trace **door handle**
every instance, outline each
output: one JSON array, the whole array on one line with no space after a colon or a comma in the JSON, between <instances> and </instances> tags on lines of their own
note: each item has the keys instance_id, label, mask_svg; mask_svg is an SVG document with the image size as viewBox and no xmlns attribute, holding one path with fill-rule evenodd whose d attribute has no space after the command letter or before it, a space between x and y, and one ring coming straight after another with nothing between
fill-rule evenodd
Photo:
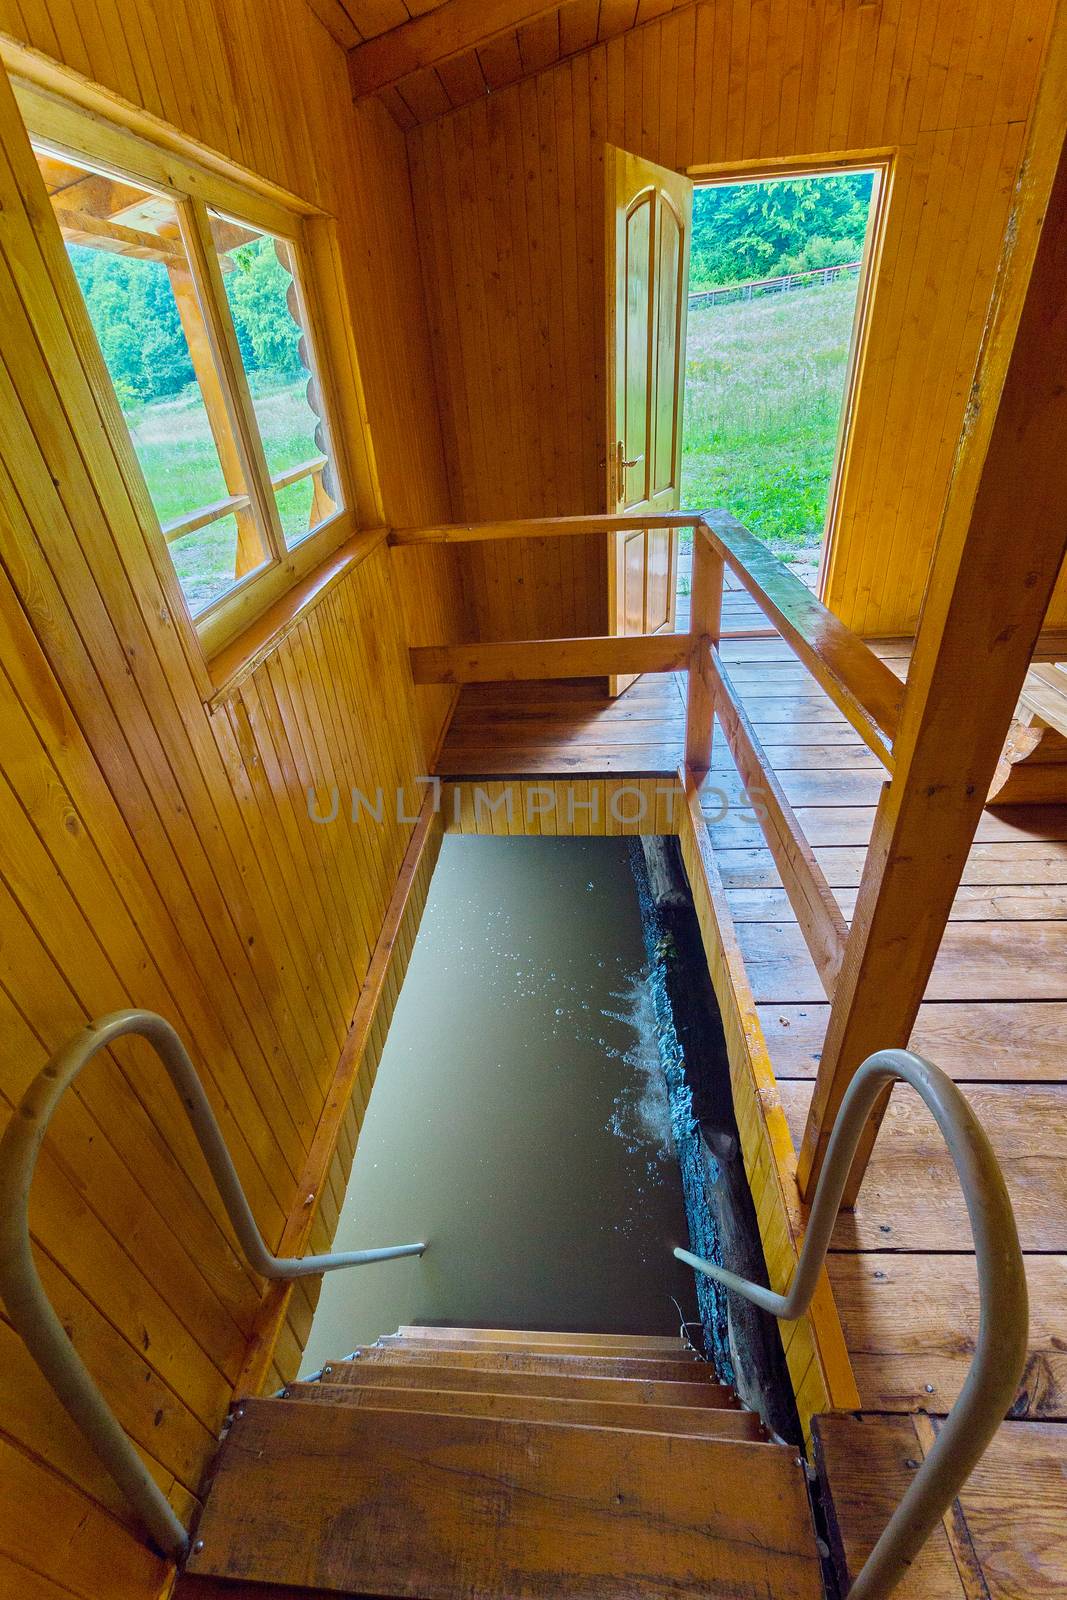
<instances>
[{"instance_id":1,"label":"door handle","mask_svg":"<svg viewBox=\"0 0 1067 1600\"><path fill-rule=\"evenodd\" d=\"M625 489L624 472L642 463L644 459L643 453L629 460L624 458L624 442L618 439L616 449L616 500L621 501L625 499Z\"/></svg>"}]
</instances>

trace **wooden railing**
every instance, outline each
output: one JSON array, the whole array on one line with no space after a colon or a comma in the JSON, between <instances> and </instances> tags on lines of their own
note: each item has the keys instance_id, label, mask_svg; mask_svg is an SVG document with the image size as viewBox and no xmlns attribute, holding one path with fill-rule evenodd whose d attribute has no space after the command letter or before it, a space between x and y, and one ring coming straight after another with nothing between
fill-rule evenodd
<instances>
[{"instance_id":1,"label":"wooden railing","mask_svg":"<svg viewBox=\"0 0 1067 1600\"><path fill-rule=\"evenodd\" d=\"M893 770L893 747L902 709L904 685L875 653L824 606L789 569L727 513L708 512L694 525L691 648L686 747L686 770L698 776L710 769L713 719L717 716L746 792L761 792L758 820L828 998L832 1001L850 932L831 889L742 704L719 653L720 632L714 623L720 614L723 578L727 566L889 773Z\"/></svg>"},{"instance_id":2,"label":"wooden railing","mask_svg":"<svg viewBox=\"0 0 1067 1600\"><path fill-rule=\"evenodd\" d=\"M747 300L767 294L774 294L814 285L832 282L844 275L858 274L863 263L859 260L825 267L810 269L770 278L744 281L693 292L687 296L690 309L737 300Z\"/></svg>"},{"instance_id":3,"label":"wooden railing","mask_svg":"<svg viewBox=\"0 0 1067 1600\"><path fill-rule=\"evenodd\" d=\"M685 763L687 781L699 784L710 769L714 723L717 718L747 792L761 792L760 821L769 848L828 997L832 999L850 932L823 872L751 724L719 653L720 642L739 633L721 628L724 577L728 568L883 765L893 772L893 744L900 718L904 687L883 661L820 602L790 570L728 513L679 511L654 515L563 517L394 530L390 542L403 546L619 532L650 527L692 528L694 543L689 633L526 640L414 648L410 654L416 683L453 683L603 676L688 670Z\"/></svg>"},{"instance_id":4,"label":"wooden railing","mask_svg":"<svg viewBox=\"0 0 1067 1600\"><path fill-rule=\"evenodd\" d=\"M250 510L252 503L251 496L246 493L238 493L196 509L164 525L162 531L167 542L172 543L229 515ZM327 457L321 455L286 469L270 478L271 486L277 492L297 482L310 477L316 492L322 492L324 471L327 465ZM316 520L315 495L308 525L313 528Z\"/></svg>"}]
</instances>

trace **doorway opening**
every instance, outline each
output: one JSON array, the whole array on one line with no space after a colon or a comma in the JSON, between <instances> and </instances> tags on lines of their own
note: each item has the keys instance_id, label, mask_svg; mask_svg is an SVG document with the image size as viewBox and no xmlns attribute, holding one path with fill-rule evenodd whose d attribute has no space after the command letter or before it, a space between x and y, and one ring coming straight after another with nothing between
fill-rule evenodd
<instances>
[{"instance_id":1,"label":"doorway opening","mask_svg":"<svg viewBox=\"0 0 1067 1600\"><path fill-rule=\"evenodd\" d=\"M870 290L870 261L886 173L877 165L810 172L698 181L694 195L687 322L681 486L683 506L726 508L812 588L821 589ZM692 535L683 533L678 564L677 628L688 628Z\"/></svg>"}]
</instances>

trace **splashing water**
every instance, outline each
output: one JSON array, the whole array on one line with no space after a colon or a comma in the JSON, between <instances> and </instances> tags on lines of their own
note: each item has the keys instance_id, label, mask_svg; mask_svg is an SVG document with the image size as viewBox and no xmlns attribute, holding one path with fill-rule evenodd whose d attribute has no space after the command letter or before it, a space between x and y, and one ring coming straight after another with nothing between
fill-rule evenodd
<instances>
[{"instance_id":1,"label":"splashing water","mask_svg":"<svg viewBox=\"0 0 1067 1600\"><path fill-rule=\"evenodd\" d=\"M670 1140L679 1165L691 1250L704 1258L722 1264L721 1248L705 1193L705 1159L701 1150L699 1126L693 1112L692 1093L686 1078L684 1053L677 1035L667 981L667 965L673 942L659 918L649 884L644 855L638 838L631 841L630 860L636 884L649 971L643 988L654 1016L653 1031L667 1111ZM696 1274L696 1292L707 1348L723 1381L733 1384L735 1374L729 1351L728 1318L725 1289L702 1274Z\"/></svg>"}]
</instances>

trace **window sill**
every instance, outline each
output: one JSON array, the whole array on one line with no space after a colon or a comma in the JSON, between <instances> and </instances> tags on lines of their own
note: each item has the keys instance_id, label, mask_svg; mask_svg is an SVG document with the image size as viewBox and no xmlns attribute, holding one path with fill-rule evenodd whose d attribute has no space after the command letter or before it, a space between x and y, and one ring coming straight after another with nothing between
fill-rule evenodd
<instances>
[{"instance_id":1,"label":"window sill","mask_svg":"<svg viewBox=\"0 0 1067 1600\"><path fill-rule=\"evenodd\" d=\"M333 587L386 541L389 529L381 527L356 533L293 586L211 658L207 668L213 691L205 697L205 703L211 711L226 702L246 680Z\"/></svg>"}]
</instances>

